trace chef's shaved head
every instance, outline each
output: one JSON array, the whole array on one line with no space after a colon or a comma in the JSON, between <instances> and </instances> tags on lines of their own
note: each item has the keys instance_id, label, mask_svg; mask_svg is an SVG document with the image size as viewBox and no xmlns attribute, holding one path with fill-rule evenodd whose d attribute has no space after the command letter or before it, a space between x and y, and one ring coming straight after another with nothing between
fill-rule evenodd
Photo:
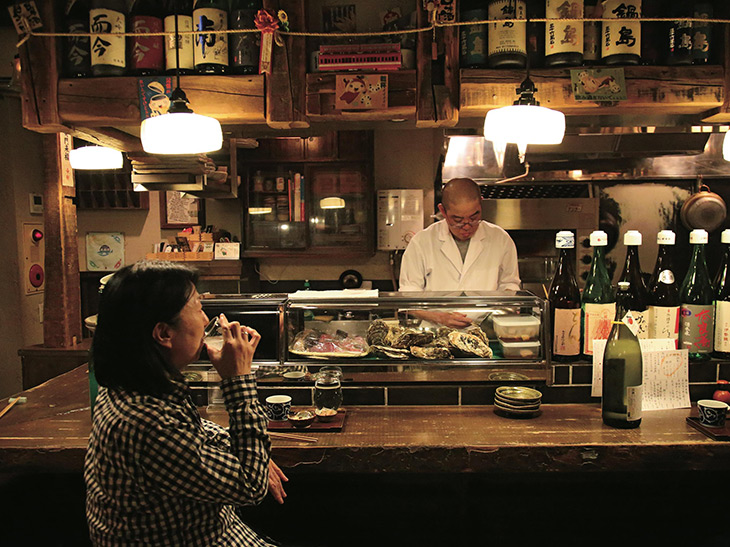
<instances>
[{"instance_id":1,"label":"chef's shaved head","mask_svg":"<svg viewBox=\"0 0 730 547\"><path fill-rule=\"evenodd\" d=\"M442 204L447 209L457 205L481 200L481 193L478 185L471 178L453 178L443 187L442 194Z\"/></svg>"}]
</instances>

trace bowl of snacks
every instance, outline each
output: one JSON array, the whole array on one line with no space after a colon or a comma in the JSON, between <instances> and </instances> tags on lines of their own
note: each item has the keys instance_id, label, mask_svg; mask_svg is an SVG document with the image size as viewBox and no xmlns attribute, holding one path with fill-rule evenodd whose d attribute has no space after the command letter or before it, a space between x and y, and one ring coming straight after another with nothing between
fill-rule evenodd
<instances>
[{"instance_id":1,"label":"bowl of snacks","mask_svg":"<svg viewBox=\"0 0 730 547\"><path fill-rule=\"evenodd\" d=\"M325 408L319 408L315 410L315 415L316 413L317 419L321 422L330 422L334 420L337 415L337 409L328 408L324 407Z\"/></svg>"},{"instance_id":2,"label":"bowl of snacks","mask_svg":"<svg viewBox=\"0 0 730 547\"><path fill-rule=\"evenodd\" d=\"M289 414L288 419L292 426L296 428L304 428L308 427L313 423L315 419L315 414L308 410L304 410L291 414Z\"/></svg>"}]
</instances>

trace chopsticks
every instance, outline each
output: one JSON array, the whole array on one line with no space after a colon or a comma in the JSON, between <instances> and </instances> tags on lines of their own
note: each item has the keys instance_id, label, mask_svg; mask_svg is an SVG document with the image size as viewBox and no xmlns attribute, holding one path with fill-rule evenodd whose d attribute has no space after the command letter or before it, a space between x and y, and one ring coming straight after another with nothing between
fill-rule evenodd
<instances>
[{"instance_id":1,"label":"chopsticks","mask_svg":"<svg viewBox=\"0 0 730 547\"><path fill-rule=\"evenodd\" d=\"M0 418L6 414L13 406L19 403L21 403L21 404L26 402L26 398L24 397L16 397L14 398L10 398L9 400L9 404L3 408L0 412Z\"/></svg>"},{"instance_id":2,"label":"chopsticks","mask_svg":"<svg viewBox=\"0 0 730 547\"><path fill-rule=\"evenodd\" d=\"M314 443L319 442L317 438L302 436L294 434L286 433L282 433L269 431L268 433L271 438L277 438L297 441L304 442Z\"/></svg>"}]
</instances>

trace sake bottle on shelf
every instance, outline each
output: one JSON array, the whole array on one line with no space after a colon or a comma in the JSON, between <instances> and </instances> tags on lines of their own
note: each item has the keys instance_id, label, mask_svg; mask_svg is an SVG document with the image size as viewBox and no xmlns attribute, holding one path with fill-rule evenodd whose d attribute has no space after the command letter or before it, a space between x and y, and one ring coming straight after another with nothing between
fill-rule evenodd
<instances>
[{"instance_id":1,"label":"sake bottle on shelf","mask_svg":"<svg viewBox=\"0 0 730 547\"><path fill-rule=\"evenodd\" d=\"M605 249L607 245L607 235L604 231L598 230L591 233L590 238L590 243L593 248L593 258L581 299L581 309L582 355L585 360L593 360L593 342L597 339L606 340L609 334L616 311L615 295L605 263Z\"/></svg>"},{"instance_id":2,"label":"sake bottle on shelf","mask_svg":"<svg viewBox=\"0 0 730 547\"><path fill-rule=\"evenodd\" d=\"M126 51L124 34L126 30L126 0L92 0L89 16L89 26L91 34L91 68L93 76L116 76L123 75L126 70ZM119 33L121 36L110 36L106 33Z\"/></svg>"},{"instance_id":3,"label":"sake bottle on shelf","mask_svg":"<svg viewBox=\"0 0 730 547\"><path fill-rule=\"evenodd\" d=\"M130 49L129 71L134 74L141 75L159 74L163 71L164 63L164 36L132 36L129 43ZM157 0L135 0L130 11L130 28L132 33L159 33L163 31L164 6Z\"/></svg>"},{"instance_id":4,"label":"sake bottle on shelf","mask_svg":"<svg viewBox=\"0 0 730 547\"><path fill-rule=\"evenodd\" d=\"M221 74L227 72L229 63L228 39L226 34L213 32L228 29L228 3L224 0L196 0L193 11L194 41L194 61L196 72L210 74Z\"/></svg>"},{"instance_id":5,"label":"sake bottle on shelf","mask_svg":"<svg viewBox=\"0 0 730 547\"><path fill-rule=\"evenodd\" d=\"M526 48L526 22L493 22L488 25L488 64L490 68L521 68L526 66L527 53ZM490 0L488 6L488 16L490 20L517 19L526 19L526 0Z\"/></svg>"},{"instance_id":6,"label":"sake bottle on shelf","mask_svg":"<svg viewBox=\"0 0 730 547\"><path fill-rule=\"evenodd\" d=\"M189 74L194 71L193 34L179 34L176 41L175 30L176 17L178 33L189 32L193 30L192 12L193 8L193 0L169 0L164 21L164 31L173 34L165 36L165 69L167 73L176 73L178 56L180 66L178 71L182 74Z\"/></svg>"},{"instance_id":7,"label":"sake bottle on shelf","mask_svg":"<svg viewBox=\"0 0 730 547\"><path fill-rule=\"evenodd\" d=\"M710 63L710 56L712 53L713 44L712 29L712 23L694 22L692 25L692 63L701 65ZM711 1L695 1L693 8L693 15L695 19L713 19L713 6Z\"/></svg>"},{"instance_id":8,"label":"sake bottle on shelf","mask_svg":"<svg viewBox=\"0 0 730 547\"><path fill-rule=\"evenodd\" d=\"M667 28L667 65L689 65L692 61L692 23L688 20L692 11L692 6L684 0L673 0L671 4L671 17L676 17L676 19L670 22Z\"/></svg>"},{"instance_id":9,"label":"sake bottle on shelf","mask_svg":"<svg viewBox=\"0 0 730 547\"><path fill-rule=\"evenodd\" d=\"M232 34L230 40L230 63L232 72L239 74L256 74L259 70L260 44L260 33L244 33ZM255 19L258 11L262 9L262 0L233 0L230 15L230 28L234 30L255 29Z\"/></svg>"},{"instance_id":10,"label":"sake bottle on shelf","mask_svg":"<svg viewBox=\"0 0 730 547\"><path fill-rule=\"evenodd\" d=\"M583 23L572 19L582 19L584 15L584 9L583 0L575 0L568 2L561 0L546 0L545 6L546 18L551 20L546 23L545 32L545 66L580 66L583 61L583 34L584 30ZM571 19L564 22L560 19Z\"/></svg>"},{"instance_id":11,"label":"sake bottle on shelf","mask_svg":"<svg viewBox=\"0 0 730 547\"><path fill-rule=\"evenodd\" d=\"M690 234L690 243L692 247L692 255L688 271L680 289L680 349L689 349L689 360L708 360L713 349L714 323L714 308L713 303L715 298L714 290L708 274L705 258L705 247L708 241L708 235L706 231L701 229L694 229Z\"/></svg>"},{"instance_id":12,"label":"sake bottle on shelf","mask_svg":"<svg viewBox=\"0 0 730 547\"><path fill-rule=\"evenodd\" d=\"M604 424L613 427L626 429L639 427L642 416L643 376L643 362L640 344L636 332L636 324L629 309L633 298L629 281L619 281L618 286L615 319L607 341L603 357L602 384L602 417Z\"/></svg>"},{"instance_id":13,"label":"sake bottle on shelf","mask_svg":"<svg viewBox=\"0 0 730 547\"><path fill-rule=\"evenodd\" d=\"M721 235L721 241L724 247L723 257L714 284L716 288L714 305L715 309L714 354L717 358L730 359L730 229L725 229Z\"/></svg>"},{"instance_id":14,"label":"sake bottle on shelf","mask_svg":"<svg viewBox=\"0 0 730 547\"><path fill-rule=\"evenodd\" d=\"M584 64L589 65L597 64L600 60L601 50L601 21L585 21L583 25L584 32L583 43L584 41L583 52L583 58ZM584 17L588 19L595 18L600 18L602 15L602 5L601 0L586 0L584 7Z\"/></svg>"},{"instance_id":15,"label":"sake bottle on shelf","mask_svg":"<svg viewBox=\"0 0 730 547\"><path fill-rule=\"evenodd\" d=\"M640 338L648 338L648 315L647 311L648 297L648 292L643 279L640 265L638 248L642 243L642 235L639 231L633 230L629 230L624 235L624 244L627 249L626 258L622 274L619 281L625 282L629 283L625 302L627 310L631 311L634 320L637 326L637 336Z\"/></svg>"},{"instance_id":16,"label":"sake bottle on shelf","mask_svg":"<svg viewBox=\"0 0 730 547\"><path fill-rule=\"evenodd\" d=\"M576 280L573 266L575 259L573 255L575 244L575 237L572 231L561 231L556 234L555 246L560 252L557 268L548 292L548 299L550 304L552 324L552 356L554 361L561 362L571 362L578 359L581 351L580 336L580 327L581 309L580 294Z\"/></svg>"},{"instance_id":17,"label":"sake bottle on shelf","mask_svg":"<svg viewBox=\"0 0 730 547\"><path fill-rule=\"evenodd\" d=\"M658 253L655 267L649 282L649 338L671 339L675 340L675 348L678 344L679 332L679 311L680 307L679 292L679 285L674 272L673 255L676 237L674 232L670 230L662 230L657 234Z\"/></svg>"},{"instance_id":18,"label":"sake bottle on shelf","mask_svg":"<svg viewBox=\"0 0 730 547\"><path fill-rule=\"evenodd\" d=\"M602 46L601 55L603 63L610 65L635 65L640 63L641 39L641 24L639 19L641 12L641 0L603 0L603 18L610 19L602 22Z\"/></svg>"},{"instance_id":19,"label":"sake bottle on shelf","mask_svg":"<svg viewBox=\"0 0 730 547\"><path fill-rule=\"evenodd\" d=\"M91 75L90 52L90 40L88 36L64 37L63 69L64 77L87 77ZM65 32L70 33L89 33L89 0L69 0L66 5L64 22Z\"/></svg>"}]
</instances>

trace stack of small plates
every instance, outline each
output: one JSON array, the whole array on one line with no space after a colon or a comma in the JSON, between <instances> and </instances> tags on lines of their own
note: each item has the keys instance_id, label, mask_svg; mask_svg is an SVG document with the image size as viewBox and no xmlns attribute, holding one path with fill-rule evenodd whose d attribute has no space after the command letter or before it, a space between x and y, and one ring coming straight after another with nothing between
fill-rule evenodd
<instances>
[{"instance_id":1,"label":"stack of small plates","mask_svg":"<svg viewBox=\"0 0 730 547\"><path fill-rule=\"evenodd\" d=\"M541 392L531 388L516 386L503 386L497 388L495 393L494 408L495 413L502 416L513 418L532 418L540 415L541 396Z\"/></svg>"}]
</instances>

